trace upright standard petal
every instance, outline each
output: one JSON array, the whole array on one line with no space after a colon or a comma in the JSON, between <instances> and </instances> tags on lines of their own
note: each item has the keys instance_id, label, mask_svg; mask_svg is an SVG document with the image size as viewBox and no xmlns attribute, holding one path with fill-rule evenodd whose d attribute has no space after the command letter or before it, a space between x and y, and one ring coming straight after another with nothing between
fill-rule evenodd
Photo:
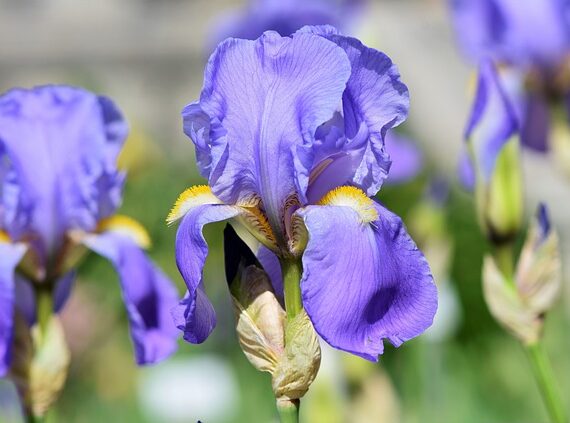
<instances>
[{"instance_id":1,"label":"upright standard petal","mask_svg":"<svg viewBox=\"0 0 570 423\"><path fill-rule=\"evenodd\" d=\"M9 171L12 189L9 193L4 189L0 190L1 196L11 195L10 204L19 204L28 214L22 218L26 226L18 225L18 233L11 233L13 238L25 234L37 237L41 252L46 256L61 246L63 233L70 228L94 229L97 221L113 212L120 203L124 175L116 170L116 159L127 133L127 127L121 115L111 101L81 89L64 86L44 86L28 90L15 88L0 97L0 155L5 156L10 163ZM2 198L1 203L5 203L7 198ZM13 188L17 180L17 191Z\"/></svg>"},{"instance_id":2,"label":"upright standard petal","mask_svg":"<svg viewBox=\"0 0 570 423\"><path fill-rule=\"evenodd\" d=\"M324 161L330 162L315 180L315 184L327 185L327 178L336 179L320 190L325 192L340 185L350 183L361 188L369 195L376 195L386 177L390 168L390 157L385 148L385 137L388 130L398 125L406 119L409 107L409 94L406 85L401 82L398 69L384 53L365 46L357 39L340 35L331 27L305 27L300 32L317 34L335 43L345 51L351 63L351 74L344 92L342 102L343 118L341 122L342 126L339 130L343 135L340 140L329 137L317 145L314 162L317 167ZM351 158L348 162L345 156L337 154L340 150ZM340 173L346 179L337 184Z\"/></svg>"},{"instance_id":3,"label":"upright standard petal","mask_svg":"<svg viewBox=\"0 0 570 423\"><path fill-rule=\"evenodd\" d=\"M420 334L430 326L437 308L437 291L427 262L407 233L400 218L378 204L366 204L367 210L358 211L347 205L309 206L299 212L305 223L309 234L309 241L303 256L303 274L301 285L303 304L317 331L330 345L373 361L383 352L383 339L387 338L395 347ZM377 217L371 221L362 221L373 216L375 211Z\"/></svg>"},{"instance_id":4,"label":"upright standard petal","mask_svg":"<svg viewBox=\"0 0 570 423\"><path fill-rule=\"evenodd\" d=\"M172 323L171 310L177 303L178 297L175 287L162 271L156 267L140 248L129 236L111 231L100 234L91 234L85 237L84 242L87 247L111 261L118 273L130 324L131 335L134 345L137 364L151 364L156 363L166 358L176 350L178 332Z\"/></svg>"},{"instance_id":5,"label":"upright standard petal","mask_svg":"<svg viewBox=\"0 0 570 423\"><path fill-rule=\"evenodd\" d=\"M297 158L298 150L312 146L317 127L331 118L339 103L350 73L350 64L344 51L328 40L311 34L300 33L290 37L280 37L276 32L267 32L255 41L230 39L220 44L208 62L205 74L205 80L199 103L200 109L209 116L208 144L211 156L208 178L214 194L227 204L238 204L260 197L272 227L279 233L284 233L282 226L284 205L290 197L306 190L311 164ZM199 132L204 123L201 115L194 111L184 114L185 128L192 127L194 132ZM200 139L194 141L199 148L204 142Z\"/></svg>"},{"instance_id":6,"label":"upright standard petal","mask_svg":"<svg viewBox=\"0 0 570 423\"><path fill-rule=\"evenodd\" d=\"M11 347L13 335L15 296L15 269L22 258L26 249L24 245L20 244L11 244L0 239L0 377L3 377L9 369L11 361Z\"/></svg>"},{"instance_id":7,"label":"upright standard petal","mask_svg":"<svg viewBox=\"0 0 570 423\"><path fill-rule=\"evenodd\" d=\"M569 52L570 42L570 18L568 12L568 2L564 0L547 0L523 2L516 0L452 0L450 4L454 26L462 48L472 60L478 61L484 57L491 57L497 61L527 68L534 67L549 69L561 63Z\"/></svg>"},{"instance_id":8,"label":"upright standard petal","mask_svg":"<svg viewBox=\"0 0 570 423\"><path fill-rule=\"evenodd\" d=\"M465 138L469 146L471 163L474 167L474 173L477 178L481 177L484 182L488 183L493 173L498 156L505 145L518 131L518 124L515 111L503 88L495 67L490 61L483 61L479 68L477 91L465 134Z\"/></svg>"},{"instance_id":9,"label":"upright standard petal","mask_svg":"<svg viewBox=\"0 0 570 423\"><path fill-rule=\"evenodd\" d=\"M206 204L195 207L187 212L181 223L176 236L176 260L178 268L184 279L188 289L188 293L173 312L176 327L183 331L185 340L192 343L201 343L205 341L216 325L216 319L214 310L204 291L202 276L203 268L208 252L208 247L202 232L203 226L210 223L226 220L236 216L241 212L238 207L216 204Z\"/></svg>"}]
</instances>

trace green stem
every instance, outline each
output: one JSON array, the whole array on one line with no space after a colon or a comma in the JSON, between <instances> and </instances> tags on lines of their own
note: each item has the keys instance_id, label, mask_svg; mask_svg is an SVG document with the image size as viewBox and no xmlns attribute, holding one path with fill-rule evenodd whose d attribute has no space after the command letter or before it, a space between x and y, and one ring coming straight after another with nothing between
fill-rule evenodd
<instances>
[{"instance_id":1,"label":"green stem","mask_svg":"<svg viewBox=\"0 0 570 423\"><path fill-rule=\"evenodd\" d=\"M281 423L299 423L299 415L300 401L298 400L287 401L283 401L277 400L277 407Z\"/></svg>"},{"instance_id":2,"label":"green stem","mask_svg":"<svg viewBox=\"0 0 570 423\"><path fill-rule=\"evenodd\" d=\"M36 291L37 299L37 309L38 323L41 331L42 337L47 331L48 326L53 314L53 298L51 290L46 287L42 287Z\"/></svg>"},{"instance_id":3,"label":"green stem","mask_svg":"<svg viewBox=\"0 0 570 423\"><path fill-rule=\"evenodd\" d=\"M283 259L281 262L281 266L284 282L284 287L285 305L288 322L291 320L303 310L301 298L300 283L302 272L302 265L300 260L290 259Z\"/></svg>"},{"instance_id":4,"label":"green stem","mask_svg":"<svg viewBox=\"0 0 570 423\"><path fill-rule=\"evenodd\" d=\"M538 342L534 344L525 346L531 363L534 375L542 395L546 407L553 423L567 423L566 413L564 409L549 360L541 344Z\"/></svg>"}]
</instances>

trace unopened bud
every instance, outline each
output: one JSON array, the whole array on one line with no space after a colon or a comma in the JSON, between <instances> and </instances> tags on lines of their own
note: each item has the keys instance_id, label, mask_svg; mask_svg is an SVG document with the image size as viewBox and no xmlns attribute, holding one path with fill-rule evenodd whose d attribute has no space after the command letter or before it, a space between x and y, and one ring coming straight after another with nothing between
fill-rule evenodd
<instances>
[{"instance_id":1,"label":"unopened bud","mask_svg":"<svg viewBox=\"0 0 570 423\"><path fill-rule=\"evenodd\" d=\"M541 337L545 313L549 311L558 296L561 286L561 269L557 235L551 230L545 208L541 205L537 218L531 224L518 264L514 280L508 280L498 268L493 258L487 257L484 263L483 277L485 298L492 314L502 325L525 344L532 344L537 342Z\"/></svg>"},{"instance_id":2,"label":"unopened bud","mask_svg":"<svg viewBox=\"0 0 570 423\"><path fill-rule=\"evenodd\" d=\"M70 361L70 355L59 318L55 315L51 318L45 332L40 331L40 326L36 325L30 329L21 315L16 320L14 347L14 361L10 373L23 399L24 407L35 416L43 416L56 401L64 385Z\"/></svg>"},{"instance_id":3,"label":"unopened bud","mask_svg":"<svg viewBox=\"0 0 570 423\"><path fill-rule=\"evenodd\" d=\"M516 236L522 227L523 215L523 197L522 178L519 151L519 137L513 137L504 146L497 156L495 168L488 184L477 186L477 200L481 222L491 240L498 243L511 240Z\"/></svg>"},{"instance_id":4,"label":"unopened bud","mask_svg":"<svg viewBox=\"0 0 570 423\"><path fill-rule=\"evenodd\" d=\"M321 355L320 346L314 329L310 320L304 311L297 315L294 319L288 322L286 329L286 343L285 352L279 361L276 369L273 374L272 382L273 390L277 399L287 399L292 400L300 398L306 393L317 374L320 366Z\"/></svg>"},{"instance_id":5,"label":"unopened bud","mask_svg":"<svg viewBox=\"0 0 570 423\"><path fill-rule=\"evenodd\" d=\"M248 266L231 286L233 302L237 321L236 326L239 343L246 356L255 368L261 371L273 373L284 350L284 344L285 340L284 329L285 312L275 297L271 285L265 272L254 266Z\"/></svg>"}]
</instances>

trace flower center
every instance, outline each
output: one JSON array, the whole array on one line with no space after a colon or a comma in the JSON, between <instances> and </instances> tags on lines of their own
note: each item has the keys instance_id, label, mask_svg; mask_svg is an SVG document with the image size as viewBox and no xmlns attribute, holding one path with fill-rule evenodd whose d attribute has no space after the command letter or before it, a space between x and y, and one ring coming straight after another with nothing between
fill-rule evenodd
<instances>
[{"instance_id":1,"label":"flower center","mask_svg":"<svg viewBox=\"0 0 570 423\"><path fill-rule=\"evenodd\" d=\"M362 223L369 223L379 219L378 213L374 205L374 201L365 194L361 189L351 186L341 186L330 191L320 199L318 205L340 206L349 207L359 214Z\"/></svg>"},{"instance_id":2,"label":"flower center","mask_svg":"<svg viewBox=\"0 0 570 423\"><path fill-rule=\"evenodd\" d=\"M8 234L5 232L1 230L0 231L0 242L6 242L6 243L10 242L10 238Z\"/></svg>"}]
</instances>

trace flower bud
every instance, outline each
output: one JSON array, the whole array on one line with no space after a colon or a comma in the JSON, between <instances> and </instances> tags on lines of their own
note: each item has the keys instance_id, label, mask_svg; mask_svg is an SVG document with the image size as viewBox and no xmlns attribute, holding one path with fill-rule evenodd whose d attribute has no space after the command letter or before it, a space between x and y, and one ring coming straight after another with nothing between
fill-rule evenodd
<instances>
[{"instance_id":1,"label":"flower bud","mask_svg":"<svg viewBox=\"0 0 570 423\"><path fill-rule=\"evenodd\" d=\"M35 416L43 416L56 401L64 385L70 361L70 354L68 350L60 320L57 316L52 316L43 334L37 324L30 329L22 316L17 314L14 345L14 360L10 374L16 385L23 400L24 407Z\"/></svg>"},{"instance_id":2,"label":"flower bud","mask_svg":"<svg viewBox=\"0 0 570 423\"><path fill-rule=\"evenodd\" d=\"M513 137L504 146L498 155L494 171L488 186L485 186L483 191L478 193L478 203L480 216L487 233L493 241L499 242L513 238L518 233L522 226L523 216L523 197L522 178L519 151L519 137Z\"/></svg>"},{"instance_id":3,"label":"flower bud","mask_svg":"<svg viewBox=\"0 0 570 423\"><path fill-rule=\"evenodd\" d=\"M285 348L284 329L285 312L277 300L274 294L266 273L262 270L254 266L249 266L242 271L241 275L231 287L233 303L237 321L236 328L240 345L246 356L255 368L261 371L273 373Z\"/></svg>"},{"instance_id":4,"label":"flower bud","mask_svg":"<svg viewBox=\"0 0 570 423\"><path fill-rule=\"evenodd\" d=\"M285 352L281 357L275 370L272 374L272 382L273 390L277 399L287 399L292 400L302 398L317 375L320 366L321 354L319 342L311 322L304 310L292 320L287 323L285 336L286 342Z\"/></svg>"},{"instance_id":5,"label":"flower bud","mask_svg":"<svg viewBox=\"0 0 570 423\"><path fill-rule=\"evenodd\" d=\"M524 343L528 345L535 343L540 339L543 326L544 315L552 306L558 296L561 286L561 269L557 235L551 229L546 210L544 206L540 206L536 219L531 223L523 249L518 263L514 280L508 280L498 268L493 258L486 256L483 273L484 295L491 312L497 321Z\"/></svg>"}]
</instances>

